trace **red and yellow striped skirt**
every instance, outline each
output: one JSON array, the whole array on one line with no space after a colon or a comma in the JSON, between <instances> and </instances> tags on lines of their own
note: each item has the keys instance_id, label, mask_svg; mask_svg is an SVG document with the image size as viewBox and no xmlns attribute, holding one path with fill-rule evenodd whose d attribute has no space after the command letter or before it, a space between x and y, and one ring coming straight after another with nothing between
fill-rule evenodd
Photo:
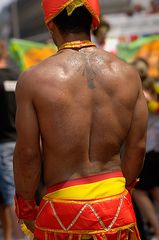
<instances>
[{"instance_id":1,"label":"red and yellow striped skirt","mask_svg":"<svg viewBox=\"0 0 159 240\"><path fill-rule=\"evenodd\" d=\"M91 239L98 240L106 239L109 240L116 240L120 239L125 240L129 239L134 240L139 240L140 238L138 231L130 194L125 188L125 179L120 171L117 172L107 173L89 177L68 181L49 188L47 193L42 200L37 218L35 224L35 237L39 240L81 240Z\"/></svg>"}]
</instances>

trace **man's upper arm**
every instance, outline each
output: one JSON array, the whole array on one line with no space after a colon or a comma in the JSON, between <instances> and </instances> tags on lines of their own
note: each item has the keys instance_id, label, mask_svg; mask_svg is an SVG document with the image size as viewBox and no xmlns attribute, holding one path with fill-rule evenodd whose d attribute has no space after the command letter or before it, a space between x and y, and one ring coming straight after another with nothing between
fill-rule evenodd
<instances>
[{"instance_id":1,"label":"man's upper arm","mask_svg":"<svg viewBox=\"0 0 159 240\"><path fill-rule=\"evenodd\" d=\"M147 106L140 81L141 81L137 73L136 75L138 87L138 96L134 109L132 117L131 125L124 145L124 153L122 159L122 169L125 176L127 180L128 185L137 178L142 168L144 161L146 142L147 125L148 111Z\"/></svg>"},{"instance_id":2,"label":"man's upper arm","mask_svg":"<svg viewBox=\"0 0 159 240\"><path fill-rule=\"evenodd\" d=\"M142 147L142 144L145 149L145 146L146 137L147 127L147 121L148 113L146 101L143 93L141 89L134 109L131 125L127 139L127 146L134 148L136 144L140 144L140 142Z\"/></svg>"},{"instance_id":3,"label":"man's upper arm","mask_svg":"<svg viewBox=\"0 0 159 240\"><path fill-rule=\"evenodd\" d=\"M41 165L40 167L40 136L38 122L35 110L33 105L33 101L34 87L27 73L24 73L19 79L17 85L16 94L17 106L16 121L17 139L14 156L14 171L16 190L17 193L27 199L32 199L35 193L39 179ZM32 186L32 188L29 187Z\"/></svg>"},{"instance_id":4,"label":"man's upper arm","mask_svg":"<svg viewBox=\"0 0 159 240\"><path fill-rule=\"evenodd\" d=\"M37 147L39 143L39 128L36 113L33 104L33 95L34 89L33 91L31 82L24 73L24 75L22 75L18 81L16 91L16 96L17 106L16 119L17 137L17 141L20 146L31 147L32 149L32 146Z\"/></svg>"}]
</instances>

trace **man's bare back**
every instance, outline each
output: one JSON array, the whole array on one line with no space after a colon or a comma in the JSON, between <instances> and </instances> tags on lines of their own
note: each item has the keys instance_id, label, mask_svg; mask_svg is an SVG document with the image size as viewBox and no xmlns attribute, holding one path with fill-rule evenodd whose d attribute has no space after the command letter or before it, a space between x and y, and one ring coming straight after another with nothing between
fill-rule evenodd
<instances>
[{"instance_id":1,"label":"man's bare back","mask_svg":"<svg viewBox=\"0 0 159 240\"><path fill-rule=\"evenodd\" d=\"M19 143L23 150L23 145L29 138L28 150L38 158L39 144L34 136L37 135L41 136L43 153L45 183L49 186L56 183L80 177L92 175L99 173L122 169L129 184L136 176L137 168L141 169L142 160L136 160L143 158L144 153L146 121L138 121L135 127L136 118L146 118L147 113L145 109L145 100L143 96L140 80L135 70L130 66L108 53L94 47L88 47L78 51L69 49L61 51L25 73L23 75L19 81L17 89L17 99L21 102L22 97L28 99L28 105L32 103L32 109L23 107L24 118L27 116L33 119L32 124L28 125L30 133L26 133L26 139L23 143ZM121 149L126 144L123 156L122 160L120 156ZM27 120L21 119L22 122L27 126ZM32 150L32 146L37 146L37 149ZM36 121L38 126L35 131L35 125ZM22 119L22 114L19 113ZM19 125L19 119L17 123Z\"/></svg>"}]
</instances>

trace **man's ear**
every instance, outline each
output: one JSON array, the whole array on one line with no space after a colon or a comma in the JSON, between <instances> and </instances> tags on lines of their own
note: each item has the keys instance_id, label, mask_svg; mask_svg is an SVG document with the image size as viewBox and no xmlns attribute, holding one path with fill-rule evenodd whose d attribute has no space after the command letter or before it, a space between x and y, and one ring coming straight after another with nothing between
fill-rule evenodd
<instances>
[{"instance_id":1,"label":"man's ear","mask_svg":"<svg viewBox=\"0 0 159 240\"><path fill-rule=\"evenodd\" d=\"M50 21L47 25L48 26L48 30L52 32L53 32L56 26L55 25L53 22L54 21Z\"/></svg>"}]
</instances>

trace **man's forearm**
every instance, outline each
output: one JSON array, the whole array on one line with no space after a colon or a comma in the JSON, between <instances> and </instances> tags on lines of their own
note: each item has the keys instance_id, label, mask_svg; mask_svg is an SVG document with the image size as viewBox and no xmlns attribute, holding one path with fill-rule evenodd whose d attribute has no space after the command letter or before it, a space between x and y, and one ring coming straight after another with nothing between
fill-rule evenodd
<instances>
[{"instance_id":1,"label":"man's forearm","mask_svg":"<svg viewBox=\"0 0 159 240\"><path fill-rule=\"evenodd\" d=\"M143 167L144 162L144 158L145 152L144 150L138 151L133 150L131 154L129 152L129 154L125 152L122 158L122 170L124 175L126 179L126 184L127 186L131 185L132 182L137 179Z\"/></svg>"},{"instance_id":2,"label":"man's forearm","mask_svg":"<svg viewBox=\"0 0 159 240\"><path fill-rule=\"evenodd\" d=\"M19 153L21 152L16 149L15 148L14 159L14 172L15 184L16 192L17 194L25 199L29 200L33 200L40 180L41 168L41 163L40 154L29 154L25 153L21 154Z\"/></svg>"},{"instance_id":3,"label":"man's forearm","mask_svg":"<svg viewBox=\"0 0 159 240\"><path fill-rule=\"evenodd\" d=\"M140 172L138 168L138 171L134 171L134 172L131 171L126 168L122 167L122 171L124 176L126 179L126 186L128 187L132 185L130 184L133 184L137 179L141 171L140 169Z\"/></svg>"},{"instance_id":4,"label":"man's forearm","mask_svg":"<svg viewBox=\"0 0 159 240\"><path fill-rule=\"evenodd\" d=\"M29 154L32 152L26 153L20 154L21 152L16 147L14 155L14 167L15 187L16 187L15 204L17 217L22 220L30 221L34 221L36 218L38 212L38 208L35 201L35 193L37 189L39 183L41 170L41 165L40 154Z\"/></svg>"}]
</instances>

